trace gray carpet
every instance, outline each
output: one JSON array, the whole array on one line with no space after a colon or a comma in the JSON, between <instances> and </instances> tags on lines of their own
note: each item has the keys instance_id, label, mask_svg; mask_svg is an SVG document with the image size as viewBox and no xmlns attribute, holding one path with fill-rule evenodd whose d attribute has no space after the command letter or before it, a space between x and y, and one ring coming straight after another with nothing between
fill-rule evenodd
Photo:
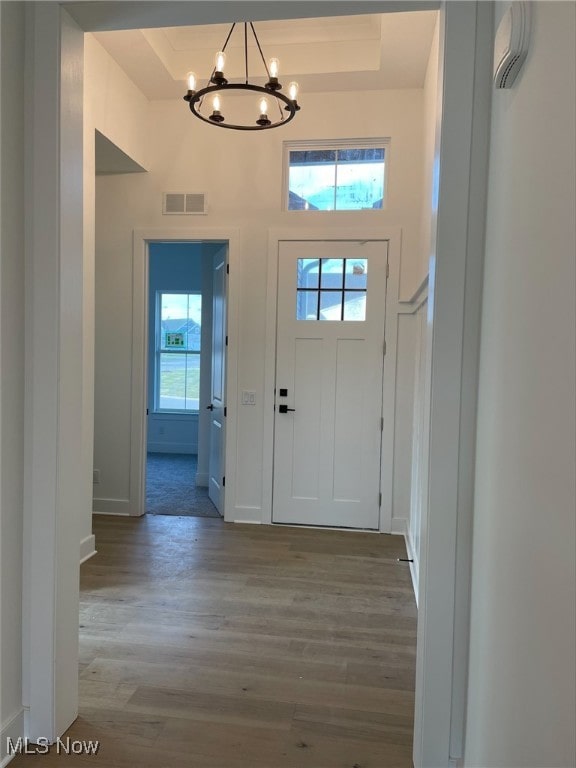
<instances>
[{"instance_id":1,"label":"gray carpet","mask_svg":"<svg viewBox=\"0 0 576 768\"><path fill-rule=\"evenodd\" d=\"M209 517L220 518L218 512L208 497L208 488L196 487L197 456L188 454L147 453L146 511L150 514L163 515Z\"/></svg>"}]
</instances>

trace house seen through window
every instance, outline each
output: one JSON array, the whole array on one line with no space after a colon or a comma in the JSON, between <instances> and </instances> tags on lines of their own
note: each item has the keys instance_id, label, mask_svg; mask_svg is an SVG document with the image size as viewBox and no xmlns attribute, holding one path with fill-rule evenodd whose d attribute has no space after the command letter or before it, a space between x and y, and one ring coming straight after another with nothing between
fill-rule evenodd
<instances>
[{"instance_id":1,"label":"house seen through window","mask_svg":"<svg viewBox=\"0 0 576 768\"><path fill-rule=\"evenodd\" d=\"M157 292L156 328L155 391L154 401L156 410L164 412L197 412L199 406L201 332L201 312L202 298L200 293Z\"/></svg>"}]
</instances>

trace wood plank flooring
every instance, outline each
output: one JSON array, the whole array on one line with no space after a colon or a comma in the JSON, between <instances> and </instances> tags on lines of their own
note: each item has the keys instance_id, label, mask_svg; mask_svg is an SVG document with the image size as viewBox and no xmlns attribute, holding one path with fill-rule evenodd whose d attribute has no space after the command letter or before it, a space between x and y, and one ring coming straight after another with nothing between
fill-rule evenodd
<instances>
[{"instance_id":1,"label":"wood plank flooring","mask_svg":"<svg viewBox=\"0 0 576 768\"><path fill-rule=\"evenodd\" d=\"M405 553L402 537L272 526L227 525L218 520L183 517L94 518L98 555L82 566L80 628L80 716L66 736L101 741L97 756L41 755L20 755L12 766L100 766L104 768L352 768L409 768L412 764L416 611L407 564L397 562Z\"/></svg>"}]
</instances>

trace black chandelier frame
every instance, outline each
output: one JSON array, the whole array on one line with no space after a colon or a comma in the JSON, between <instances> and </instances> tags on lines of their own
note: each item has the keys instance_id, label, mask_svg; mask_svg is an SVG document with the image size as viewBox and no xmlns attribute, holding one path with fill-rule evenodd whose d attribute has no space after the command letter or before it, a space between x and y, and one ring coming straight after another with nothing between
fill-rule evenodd
<instances>
[{"instance_id":1,"label":"black chandelier frame","mask_svg":"<svg viewBox=\"0 0 576 768\"><path fill-rule=\"evenodd\" d=\"M272 77L262 51L254 26L252 22L244 22L245 83L229 83L222 73L214 68L206 86L198 90L189 90L183 98L188 102L191 112L201 120L212 125L233 130L252 131L271 129L288 124L300 109L296 99L291 99L281 92L281 85L276 77ZM229 91L246 91L255 92L275 99L279 112L279 119L271 120L268 115L261 114L255 125L226 123L224 116L220 112L215 110L208 116L202 114L201 110L205 97L211 94L223 93ZM248 26L250 27L266 72L268 80L263 87L249 82L248 65ZM236 25L236 21L232 25L222 49L224 53Z\"/></svg>"}]
</instances>

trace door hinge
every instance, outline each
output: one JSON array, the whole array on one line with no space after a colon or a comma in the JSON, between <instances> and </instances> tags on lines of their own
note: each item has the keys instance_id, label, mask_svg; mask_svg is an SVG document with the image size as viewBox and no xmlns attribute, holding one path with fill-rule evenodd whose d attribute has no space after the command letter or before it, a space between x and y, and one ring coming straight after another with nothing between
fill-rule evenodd
<instances>
[{"instance_id":1,"label":"door hinge","mask_svg":"<svg viewBox=\"0 0 576 768\"><path fill-rule=\"evenodd\" d=\"M382 505L382 494L380 491L379 496L379 507L383 506Z\"/></svg>"},{"instance_id":2,"label":"door hinge","mask_svg":"<svg viewBox=\"0 0 576 768\"><path fill-rule=\"evenodd\" d=\"M149 415L149 410L147 407L146 411L146 415Z\"/></svg>"},{"instance_id":3,"label":"door hinge","mask_svg":"<svg viewBox=\"0 0 576 768\"><path fill-rule=\"evenodd\" d=\"M225 340L225 346L228 346L228 335L226 335Z\"/></svg>"},{"instance_id":4,"label":"door hinge","mask_svg":"<svg viewBox=\"0 0 576 768\"><path fill-rule=\"evenodd\" d=\"M230 273L229 264L227 264L226 267L226 273L228 274Z\"/></svg>"},{"instance_id":5,"label":"door hinge","mask_svg":"<svg viewBox=\"0 0 576 768\"><path fill-rule=\"evenodd\" d=\"M389 264L387 261L386 268L386 278L390 277L389 276Z\"/></svg>"},{"instance_id":6,"label":"door hinge","mask_svg":"<svg viewBox=\"0 0 576 768\"><path fill-rule=\"evenodd\" d=\"M383 349L383 354L386 355L387 349L387 345L386 340L384 340Z\"/></svg>"},{"instance_id":7,"label":"door hinge","mask_svg":"<svg viewBox=\"0 0 576 768\"><path fill-rule=\"evenodd\" d=\"M224 417L227 417L227 407L224 407Z\"/></svg>"},{"instance_id":8,"label":"door hinge","mask_svg":"<svg viewBox=\"0 0 576 768\"><path fill-rule=\"evenodd\" d=\"M381 430L383 433L384 427L384 417L382 416L380 420L380 424Z\"/></svg>"},{"instance_id":9,"label":"door hinge","mask_svg":"<svg viewBox=\"0 0 576 768\"><path fill-rule=\"evenodd\" d=\"M226 480L225 476L223 476L222 481L222 486L225 487L225 480Z\"/></svg>"}]
</instances>

